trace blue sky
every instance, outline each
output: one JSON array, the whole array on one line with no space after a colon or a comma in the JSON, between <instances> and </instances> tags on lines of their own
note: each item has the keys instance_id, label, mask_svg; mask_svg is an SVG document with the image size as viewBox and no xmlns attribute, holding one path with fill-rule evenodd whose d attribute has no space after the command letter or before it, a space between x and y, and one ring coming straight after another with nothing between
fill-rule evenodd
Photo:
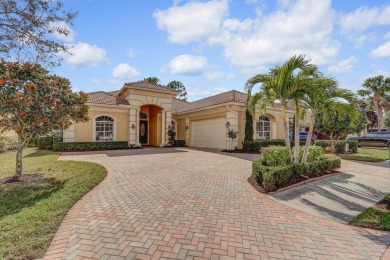
<instances>
[{"instance_id":1,"label":"blue sky","mask_svg":"<svg viewBox=\"0 0 390 260\"><path fill-rule=\"evenodd\" d=\"M65 8L78 12L78 16L70 27L72 35L61 39L72 46L73 56L62 55L64 60L61 67L55 69L55 73L70 79L74 88L87 92L102 90L108 91L120 89L125 82L137 81L150 76L157 76L163 85L172 80L179 80L187 87L189 100L194 100L232 89L243 91L243 86L248 78L258 73L266 73L270 67L281 64L294 54L304 54L320 67L322 72L337 79L343 87L353 90L359 89L365 78L381 74L390 77L390 2L375 0L366 1L358 0L350 1L310 0L240 0L182 1L161 0L157 1L133 0L129 1L121 0L64 0Z\"/></svg>"}]
</instances>

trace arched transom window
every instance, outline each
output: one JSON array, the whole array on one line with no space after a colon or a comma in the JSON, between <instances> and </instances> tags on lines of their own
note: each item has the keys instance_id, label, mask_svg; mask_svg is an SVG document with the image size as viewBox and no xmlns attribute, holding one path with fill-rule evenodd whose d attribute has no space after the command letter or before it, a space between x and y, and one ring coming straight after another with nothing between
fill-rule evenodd
<instances>
[{"instance_id":1,"label":"arched transom window","mask_svg":"<svg viewBox=\"0 0 390 260\"><path fill-rule=\"evenodd\" d=\"M113 141L114 139L114 119L108 116L100 116L95 119L96 127L95 132L96 130L96 141Z\"/></svg>"},{"instance_id":2,"label":"arched transom window","mask_svg":"<svg viewBox=\"0 0 390 260\"><path fill-rule=\"evenodd\" d=\"M256 135L258 139L270 139L270 120L268 117L264 116L260 116L258 121L256 123Z\"/></svg>"}]
</instances>

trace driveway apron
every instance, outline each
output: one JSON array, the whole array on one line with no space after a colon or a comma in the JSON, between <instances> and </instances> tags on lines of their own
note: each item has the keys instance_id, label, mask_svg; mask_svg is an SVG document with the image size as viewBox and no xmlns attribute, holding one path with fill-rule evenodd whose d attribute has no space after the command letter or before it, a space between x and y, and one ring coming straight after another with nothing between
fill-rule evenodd
<instances>
[{"instance_id":1,"label":"driveway apron","mask_svg":"<svg viewBox=\"0 0 390 260\"><path fill-rule=\"evenodd\" d=\"M77 160L94 162L104 165L109 171L107 178L74 206L71 210L58 231L45 257L47 259L253 259L375 259L386 258L385 251L390 242L390 233L357 228L312 216L286 206L254 190L246 180L251 173L251 161L219 154L187 149L150 149L81 153L64 153L59 159L64 160Z\"/></svg>"}]
</instances>

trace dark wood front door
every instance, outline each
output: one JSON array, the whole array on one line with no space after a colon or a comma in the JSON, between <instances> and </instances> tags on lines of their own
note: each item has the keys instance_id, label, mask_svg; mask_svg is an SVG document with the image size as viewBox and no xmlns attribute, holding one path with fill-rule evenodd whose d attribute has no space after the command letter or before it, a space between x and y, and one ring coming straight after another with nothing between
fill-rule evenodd
<instances>
[{"instance_id":1,"label":"dark wood front door","mask_svg":"<svg viewBox=\"0 0 390 260\"><path fill-rule=\"evenodd\" d=\"M141 144L148 144L148 122L146 121L140 121L139 128L140 126L139 133L139 140Z\"/></svg>"}]
</instances>

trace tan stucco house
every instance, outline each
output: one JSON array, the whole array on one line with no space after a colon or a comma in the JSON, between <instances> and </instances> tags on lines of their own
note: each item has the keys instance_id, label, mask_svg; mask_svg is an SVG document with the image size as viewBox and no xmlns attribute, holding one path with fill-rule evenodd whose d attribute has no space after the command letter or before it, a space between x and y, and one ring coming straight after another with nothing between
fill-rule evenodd
<instances>
[{"instance_id":1,"label":"tan stucco house","mask_svg":"<svg viewBox=\"0 0 390 260\"><path fill-rule=\"evenodd\" d=\"M118 91L105 92L101 91L88 93L89 97L88 101L90 121L85 123L76 123L63 133L64 142L99 141L128 141L130 145L166 146L168 142L168 127L174 127L176 131L176 140L184 140L188 146L193 147L225 149L231 147L241 148L244 137L245 121L245 113L247 98L246 94L233 90L192 102L181 101L175 98L178 93L167 87L146 82L127 83ZM254 138L274 139L283 137L283 127L280 107L276 105L275 108L267 108L267 114L260 116L257 111L254 120ZM227 135L227 125L231 129L238 131L238 137L232 144Z\"/></svg>"}]
</instances>

